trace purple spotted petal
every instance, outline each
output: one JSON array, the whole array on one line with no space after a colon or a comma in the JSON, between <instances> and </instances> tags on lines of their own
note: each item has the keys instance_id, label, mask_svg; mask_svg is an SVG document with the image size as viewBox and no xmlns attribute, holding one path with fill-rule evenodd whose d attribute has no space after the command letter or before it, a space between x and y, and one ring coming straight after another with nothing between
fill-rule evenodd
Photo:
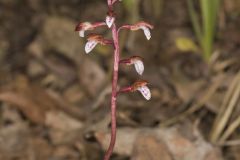
<instances>
[{"instance_id":1,"label":"purple spotted petal","mask_svg":"<svg viewBox=\"0 0 240 160\"><path fill-rule=\"evenodd\" d=\"M140 60L135 60L134 63L135 68L138 74L141 75L143 74L144 70L144 65L142 61Z\"/></svg>"},{"instance_id":2,"label":"purple spotted petal","mask_svg":"<svg viewBox=\"0 0 240 160\"><path fill-rule=\"evenodd\" d=\"M94 48L98 43L97 41L88 41L85 46L85 50L86 54L87 54L93 50Z\"/></svg>"},{"instance_id":3,"label":"purple spotted petal","mask_svg":"<svg viewBox=\"0 0 240 160\"><path fill-rule=\"evenodd\" d=\"M148 87L146 86L142 86L138 88L138 91L140 91L142 95L143 95L146 100L150 100L151 98L151 93Z\"/></svg>"},{"instance_id":4,"label":"purple spotted petal","mask_svg":"<svg viewBox=\"0 0 240 160\"><path fill-rule=\"evenodd\" d=\"M106 23L109 28L111 28L112 25L115 19L114 17L108 16L106 18Z\"/></svg>"}]
</instances>

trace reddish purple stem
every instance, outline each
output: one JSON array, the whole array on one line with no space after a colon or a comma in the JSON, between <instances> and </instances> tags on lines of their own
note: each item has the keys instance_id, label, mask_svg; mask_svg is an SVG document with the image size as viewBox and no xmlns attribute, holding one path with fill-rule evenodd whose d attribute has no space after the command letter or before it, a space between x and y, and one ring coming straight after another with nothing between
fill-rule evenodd
<instances>
[{"instance_id":1,"label":"reddish purple stem","mask_svg":"<svg viewBox=\"0 0 240 160\"><path fill-rule=\"evenodd\" d=\"M92 30L98 27L108 25L109 27L112 26L111 28L112 32L112 39L114 40L108 40L103 38L101 35L97 34L93 34L89 35L87 40L90 41L94 41L103 45L105 45L110 44L114 46L114 59L113 74L112 85L111 106L111 138L109 146L104 157L104 160L109 160L113 152L116 140L116 129L117 125L116 118L116 105L117 97L118 93L122 93L136 91L138 88L143 86L147 84L147 82L145 81L140 81L136 82L131 86L126 87L119 90L117 89L118 79L119 63L123 63L127 65L129 65L134 64L136 60L142 60L142 58L137 56L133 56L127 59L122 60L120 61L119 39L118 35L120 30L125 28L126 29L136 30L140 28L141 26L145 27L152 28L152 26L144 22L141 22L135 25L133 29L131 27L133 26L127 25L123 25L122 27L118 28L116 27L115 18L115 14L113 10L113 4L117 2L119 0L107 0L108 6L108 10L106 20L106 22L99 22L92 24L88 22L78 24L75 30L80 32L80 36L84 36L81 34L88 30ZM87 44L88 49L93 49L91 48L95 46L88 46ZM88 53L88 50L85 51Z\"/></svg>"},{"instance_id":2,"label":"reddish purple stem","mask_svg":"<svg viewBox=\"0 0 240 160\"><path fill-rule=\"evenodd\" d=\"M119 63L119 45L118 34L117 29L115 23L114 23L112 27L112 34L115 51L114 49L114 63L113 72L112 87L111 104L111 138L109 147L104 157L104 160L109 160L112 154L116 139L116 108L117 90L118 77Z\"/></svg>"},{"instance_id":3,"label":"reddish purple stem","mask_svg":"<svg viewBox=\"0 0 240 160\"><path fill-rule=\"evenodd\" d=\"M130 59L123 59L119 61L120 65L122 63L128 65L132 62L131 61Z\"/></svg>"},{"instance_id":4,"label":"reddish purple stem","mask_svg":"<svg viewBox=\"0 0 240 160\"><path fill-rule=\"evenodd\" d=\"M125 87L119 90L118 93L119 95L119 93L123 93L132 92L134 88L131 86L127 86L129 87Z\"/></svg>"}]
</instances>

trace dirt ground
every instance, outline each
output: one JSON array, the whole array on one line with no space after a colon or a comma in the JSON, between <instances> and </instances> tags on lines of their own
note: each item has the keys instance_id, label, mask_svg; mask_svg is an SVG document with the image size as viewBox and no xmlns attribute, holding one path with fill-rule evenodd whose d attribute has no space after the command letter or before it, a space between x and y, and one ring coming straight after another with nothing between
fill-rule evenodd
<instances>
[{"instance_id":1,"label":"dirt ground","mask_svg":"<svg viewBox=\"0 0 240 160\"><path fill-rule=\"evenodd\" d=\"M198 47L189 16L186 1L172 0L154 1L134 0L131 7L118 3L117 8L117 24L132 23L142 20L153 23L152 39L148 42L141 32L134 32L122 31L120 36L121 48L121 57L125 58L136 54L144 58L145 71L142 77L137 75L133 67L120 65L119 86L126 86L139 79L148 80L152 95L152 99L146 102L139 93L120 94L117 101L117 119L118 129L117 140L112 160L240 160L240 132L239 128L240 98L240 3L236 0L224 0L219 14L213 55L208 63L203 60L201 52L193 47ZM0 137L0 160L101 160L108 146L110 133L110 101L113 53L111 48L106 46L99 46L87 55L83 52L86 39L80 38L74 30L76 25L80 22L89 21L101 21L105 19L107 8L105 0L0 0ZM187 51L178 46L176 41L186 36L195 45L191 45ZM112 33L104 29L96 30L108 38Z\"/></svg>"}]
</instances>

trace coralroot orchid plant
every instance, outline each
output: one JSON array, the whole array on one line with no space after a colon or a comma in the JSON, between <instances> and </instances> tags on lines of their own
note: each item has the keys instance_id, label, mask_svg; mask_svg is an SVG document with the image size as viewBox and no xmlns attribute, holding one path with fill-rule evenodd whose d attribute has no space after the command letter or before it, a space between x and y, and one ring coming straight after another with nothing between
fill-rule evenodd
<instances>
[{"instance_id":1,"label":"coralroot orchid plant","mask_svg":"<svg viewBox=\"0 0 240 160\"><path fill-rule=\"evenodd\" d=\"M116 139L116 103L117 97L119 93L133 92L138 91L143 95L145 99L150 100L151 96L150 90L147 86L147 81L139 80L127 87L124 87L118 90L117 87L118 82L118 78L119 64L134 65L135 68L138 74L142 75L144 70L143 59L138 56L133 56L126 59L120 60L119 39L119 34L120 30L124 29L128 29L132 31L143 30L143 31L148 41L151 37L150 29L153 29L153 26L145 22L139 22L133 25L124 25L118 28L115 23L116 17L114 10L114 4L120 0L107 0L108 8L107 16L106 17L105 22L99 22L93 23L87 22L79 23L76 27L75 31L79 32L79 37L84 37L86 31L93 30L99 27L107 26L112 32L112 40L105 39L102 35L96 34L92 34L88 35L87 42L85 46L85 51L87 54L91 52L95 47L95 46L99 44L104 45L112 45L114 49L114 55L113 76L112 83L111 106L111 138L109 147L104 157L104 160L109 160L112 154Z\"/></svg>"}]
</instances>

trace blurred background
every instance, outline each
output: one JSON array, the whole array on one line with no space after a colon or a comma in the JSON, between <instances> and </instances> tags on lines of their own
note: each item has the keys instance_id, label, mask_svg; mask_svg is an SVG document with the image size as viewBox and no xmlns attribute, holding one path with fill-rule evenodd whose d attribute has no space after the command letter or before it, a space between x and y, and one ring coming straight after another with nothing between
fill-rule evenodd
<instances>
[{"instance_id":1,"label":"blurred background","mask_svg":"<svg viewBox=\"0 0 240 160\"><path fill-rule=\"evenodd\" d=\"M147 41L142 31L121 31L120 41L122 58L138 55L144 58L145 71L142 77L138 76L133 67L121 65L119 73L119 86L127 86L139 79L144 79L149 81L152 97L151 101L145 101L139 92L119 95L117 109L118 133L117 141L112 160L240 160L240 22L240 0L123 0L115 5L118 26L125 24L132 24L143 20L154 25L151 41ZM110 133L110 101L113 54L112 48L98 45L89 55L85 55L84 48L87 38L80 38L74 30L77 23L86 21L93 22L105 20L107 9L106 0L0 0L0 102L0 160L101 160L108 146ZM110 39L112 33L103 28L92 32L99 33Z\"/></svg>"}]
</instances>

